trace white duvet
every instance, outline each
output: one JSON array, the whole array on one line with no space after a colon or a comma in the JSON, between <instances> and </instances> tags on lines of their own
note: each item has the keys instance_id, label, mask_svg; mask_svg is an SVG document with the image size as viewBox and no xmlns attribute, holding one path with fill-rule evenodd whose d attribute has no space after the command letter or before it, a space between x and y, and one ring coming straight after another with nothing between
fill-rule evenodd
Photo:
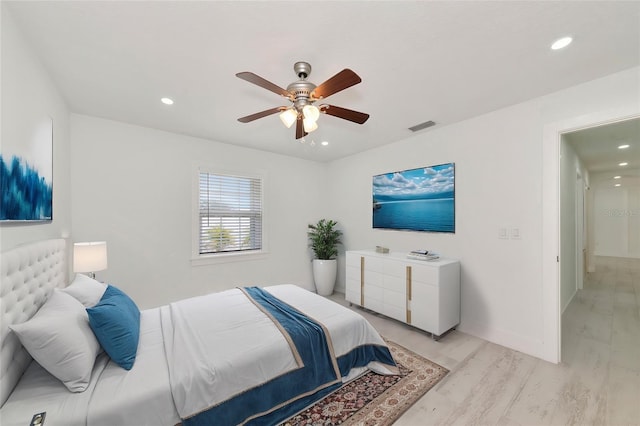
<instances>
[{"instance_id":1,"label":"white duvet","mask_svg":"<svg viewBox=\"0 0 640 426\"><path fill-rule=\"evenodd\" d=\"M223 292L180 301L162 308L161 315L165 346L175 407L182 418L188 418L243 392L299 367L299 363L293 355L291 346L274 322L267 316L238 288ZM362 316L292 284L265 288L270 293L326 326L336 358L359 346L367 344L386 345L377 332ZM383 374L393 373L385 365L371 362L370 368Z\"/></svg>"},{"instance_id":2,"label":"white duvet","mask_svg":"<svg viewBox=\"0 0 640 426\"><path fill-rule=\"evenodd\" d=\"M141 312L141 333L137 359L132 369L127 371L108 361L105 353L97 358L89 389L82 393L69 393L62 384L33 362L0 412L1 425L28 425L33 414L46 411L45 426L60 425L173 425L190 416L296 367L298 362L292 354L289 344L272 321L261 312L238 288L219 293L183 300L169 305ZM386 345L378 333L361 315L292 284L265 288L272 294L325 326L337 358L358 346L366 344ZM366 367L382 374L395 374L388 366L373 361ZM350 378L363 370L351 371Z\"/></svg>"},{"instance_id":3,"label":"white duvet","mask_svg":"<svg viewBox=\"0 0 640 426\"><path fill-rule=\"evenodd\" d=\"M162 308L161 313L165 347L175 405L182 418L190 417L209 407L214 406L249 388L254 387L298 367L287 342L274 323L249 301L241 290L235 289L215 294L183 300Z\"/></svg>"}]
</instances>

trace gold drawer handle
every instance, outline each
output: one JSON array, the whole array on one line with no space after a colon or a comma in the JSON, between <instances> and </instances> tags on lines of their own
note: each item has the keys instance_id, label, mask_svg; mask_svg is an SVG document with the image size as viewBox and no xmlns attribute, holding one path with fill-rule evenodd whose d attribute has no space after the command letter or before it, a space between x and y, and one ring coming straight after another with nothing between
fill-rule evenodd
<instances>
[{"instance_id":1,"label":"gold drawer handle","mask_svg":"<svg viewBox=\"0 0 640 426\"><path fill-rule=\"evenodd\" d=\"M364 307L364 276L365 258L362 256L360 260L360 264L361 272L360 270L361 281L360 286L361 284L361 296L360 305Z\"/></svg>"},{"instance_id":2,"label":"gold drawer handle","mask_svg":"<svg viewBox=\"0 0 640 426\"><path fill-rule=\"evenodd\" d=\"M411 317L410 302L412 298L412 270L411 266L406 266L406 320L407 324L411 324Z\"/></svg>"}]
</instances>

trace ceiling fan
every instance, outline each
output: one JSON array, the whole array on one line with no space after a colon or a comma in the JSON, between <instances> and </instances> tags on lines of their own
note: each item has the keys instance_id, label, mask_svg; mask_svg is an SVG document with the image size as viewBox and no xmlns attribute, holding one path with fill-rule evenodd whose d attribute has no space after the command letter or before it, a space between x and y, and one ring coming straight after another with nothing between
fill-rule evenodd
<instances>
[{"instance_id":1,"label":"ceiling fan","mask_svg":"<svg viewBox=\"0 0 640 426\"><path fill-rule=\"evenodd\" d=\"M357 84L363 81L356 73L349 69L344 69L318 86L307 80L311 72L311 65L306 62L296 62L293 68L299 79L288 85L286 90L251 72L241 72L236 74L237 77L266 89L287 98L293 105L287 106L280 106L239 118L239 122L246 123L280 112L280 119L289 129L295 122L296 126L296 139L300 139L317 128L317 120L321 112L330 115L360 124L364 123L369 118L368 114L327 104L314 105L314 103L324 99L331 95Z\"/></svg>"}]
</instances>

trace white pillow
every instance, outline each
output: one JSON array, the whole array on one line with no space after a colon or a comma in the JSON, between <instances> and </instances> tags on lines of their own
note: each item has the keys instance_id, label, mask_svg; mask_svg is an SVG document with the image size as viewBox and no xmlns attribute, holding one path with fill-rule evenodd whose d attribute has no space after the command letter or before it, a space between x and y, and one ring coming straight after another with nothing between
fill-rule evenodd
<instances>
[{"instance_id":1,"label":"white pillow","mask_svg":"<svg viewBox=\"0 0 640 426\"><path fill-rule=\"evenodd\" d=\"M100 301L108 285L99 282L83 274L76 274L76 275L72 283L67 287L61 290L62 291L72 296L79 301L86 307L93 307Z\"/></svg>"},{"instance_id":2,"label":"white pillow","mask_svg":"<svg viewBox=\"0 0 640 426\"><path fill-rule=\"evenodd\" d=\"M51 294L46 302L32 318L24 323L9 325L10 329L14 331L25 348L38 363L50 373L61 381L71 392L81 392L87 389L96 357L100 350L100 346L90 327L85 307L77 300L70 295L56 289Z\"/></svg>"}]
</instances>

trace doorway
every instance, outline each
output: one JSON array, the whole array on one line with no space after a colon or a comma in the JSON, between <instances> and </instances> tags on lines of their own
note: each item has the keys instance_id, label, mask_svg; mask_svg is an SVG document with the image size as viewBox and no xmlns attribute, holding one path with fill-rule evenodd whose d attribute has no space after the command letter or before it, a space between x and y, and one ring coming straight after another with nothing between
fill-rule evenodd
<instances>
[{"instance_id":1,"label":"doorway","mask_svg":"<svg viewBox=\"0 0 640 426\"><path fill-rule=\"evenodd\" d=\"M606 345L616 344L613 339L612 318L617 314L617 299L636 299L634 289L621 287L618 274L624 274L625 268L640 261L640 193L640 118L633 118L564 133L561 138L560 179L560 289L561 313L560 319L561 335L560 351L569 349L560 359L572 359L571 349L587 339ZM585 275L585 264L590 272ZM584 289L585 277L587 285Z\"/></svg>"},{"instance_id":2,"label":"doorway","mask_svg":"<svg viewBox=\"0 0 640 426\"><path fill-rule=\"evenodd\" d=\"M562 139L563 135L573 132L628 120L640 118L640 107L634 103L622 107L574 117L547 124L543 129L543 140L542 153L543 159L542 186L543 190L542 239L542 293L543 303L542 358L553 363L559 363L561 359L561 344L562 338L561 315L562 310L560 268L562 256L561 234L560 221L562 212L560 194L560 167ZM592 222L587 213L587 246L595 248L590 227ZM587 212L589 212L591 200L591 190L586 198ZM588 266L592 260L588 254L587 259ZM571 245L575 247L575 241L571 240ZM572 172L572 180L577 175ZM570 263L575 271L575 263Z\"/></svg>"}]
</instances>

